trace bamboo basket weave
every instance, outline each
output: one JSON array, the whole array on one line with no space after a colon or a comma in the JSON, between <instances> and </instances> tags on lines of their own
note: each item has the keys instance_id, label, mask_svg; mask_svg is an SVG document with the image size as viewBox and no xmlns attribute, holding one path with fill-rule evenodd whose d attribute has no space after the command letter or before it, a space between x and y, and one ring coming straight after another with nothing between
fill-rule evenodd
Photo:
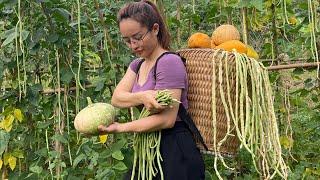
<instances>
[{"instance_id":1,"label":"bamboo basket weave","mask_svg":"<svg viewBox=\"0 0 320 180\"><path fill-rule=\"evenodd\" d=\"M212 108L212 89L215 89L216 99L216 144L225 137L227 130L227 118L221 98L220 93L221 87L225 93L227 90L225 72L224 67L222 70L223 79L220 87L218 75L219 71L219 63L224 63L227 59L228 67L229 83L231 98L231 102L235 102L236 75L235 58L233 54L229 52L228 58L223 58L222 54L222 50L204 49L183 49L176 52L186 59L186 65L188 76L189 89L188 90L188 112L199 130L205 142L208 147L209 151L204 151L203 147L198 143L199 148L201 149L203 153L214 154L214 138ZM235 136L228 136L227 140L220 147L218 152L225 156L232 156L236 154L240 144L234 130L230 133ZM213 76L215 76L215 87L212 87ZM215 75L213 75L213 63L215 63ZM231 123L231 127L233 127L234 123Z\"/></svg>"}]
</instances>

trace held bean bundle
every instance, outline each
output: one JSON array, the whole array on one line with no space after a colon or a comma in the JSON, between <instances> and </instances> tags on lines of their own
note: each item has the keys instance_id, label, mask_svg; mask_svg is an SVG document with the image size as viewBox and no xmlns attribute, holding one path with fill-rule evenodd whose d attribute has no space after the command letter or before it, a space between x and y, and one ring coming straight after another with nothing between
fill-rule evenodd
<instances>
[{"instance_id":1,"label":"held bean bundle","mask_svg":"<svg viewBox=\"0 0 320 180\"><path fill-rule=\"evenodd\" d=\"M135 176L135 171L138 165L138 174L137 176L139 180L142 179L153 180L151 179L159 173L162 180L164 179L163 172L161 166L162 157L161 156L160 151L161 131L156 131L152 132L136 133L134 135L134 154L133 169L131 179L133 180ZM162 91L157 91L156 98L159 104L166 106L170 106L174 103L181 103L173 98L168 90L160 90ZM149 116L152 113L144 107L139 115L139 119Z\"/></svg>"}]
</instances>

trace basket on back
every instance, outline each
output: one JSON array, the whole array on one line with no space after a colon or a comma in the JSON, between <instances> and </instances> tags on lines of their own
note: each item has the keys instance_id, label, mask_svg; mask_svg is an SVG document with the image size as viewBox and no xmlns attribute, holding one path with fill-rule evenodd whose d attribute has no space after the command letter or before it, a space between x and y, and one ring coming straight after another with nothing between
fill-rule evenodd
<instances>
[{"instance_id":1,"label":"basket on back","mask_svg":"<svg viewBox=\"0 0 320 180\"><path fill-rule=\"evenodd\" d=\"M226 136L228 120L220 93L220 91L229 92L230 96L229 97L224 97L224 100L227 101L234 106L236 89L236 71L234 57L231 52L227 55L220 50L206 49L184 49L177 52L186 59L186 65L187 69L189 86L188 93L188 98L189 106L188 111L193 120L200 132L205 142L209 149L209 153L214 153L214 144L217 144ZM230 135L228 135L225 141L217 148L220 153L224 155L234 155L237 151L240 143L235 133L235 130L232 130ZM216 124L215 122L216 130L214 134L213 111L213 93L215 94ZM233 123L229 121L231 130L233 127ZM229 89L227 89L227 75L228 77ZM225 66L228 68L228 74L226 74ZM223 73L221 77L219 81L219 73ZM220 67L222 71L219 71L219 65ZM216 83L212 83L214 79ZM213 142L215 138L217 142Z\"/></svg>"}]
</instances>

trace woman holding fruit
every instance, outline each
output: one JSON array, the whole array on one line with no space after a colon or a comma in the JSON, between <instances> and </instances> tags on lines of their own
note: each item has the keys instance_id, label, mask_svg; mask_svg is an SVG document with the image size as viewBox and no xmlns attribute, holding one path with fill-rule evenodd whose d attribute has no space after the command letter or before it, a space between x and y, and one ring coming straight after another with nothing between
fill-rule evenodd
<instances>
[{"instance_id":1,"label":"woman holding fruit","mask_svg":"<svg viewBox=\"0 0 320 180\"><path fill-rule=\"evenodd\" d=\"M179 55L169 51L170 47L169 44L170 39L168 31L158 10L151 1L144 1L128 3L118 12L118 21L120 32L124 42L139 58L133 60L130 64L124 76L115 89L111 100L113 105L117 107L124 108L132 107L142 105L153 114L152 115L133 121L125 123L114 123L108 126L99 126L100 133L119 133L132 132L137 133L159 131L162 133L160 149L162 160L161 164L163 172L164 179L169 180L179 179L183 180L188 179L196 180L204 179L204 175L205 169L203 160L199 150L193 138L193 134L188 127L184 116L180 114L181 108L188 108L187 93L188 86L186 70L184 64ZM181 102L180 107L178 103L169 106L164 106L158 103L155 97L158 90L164 90L168 90L173 98ZM160 174L158 173L151 179L161 179ZM124 179L130 179L131 173L130 171ZM137 179L137 175L133 178Z\"/></svg>"}]
</instances>

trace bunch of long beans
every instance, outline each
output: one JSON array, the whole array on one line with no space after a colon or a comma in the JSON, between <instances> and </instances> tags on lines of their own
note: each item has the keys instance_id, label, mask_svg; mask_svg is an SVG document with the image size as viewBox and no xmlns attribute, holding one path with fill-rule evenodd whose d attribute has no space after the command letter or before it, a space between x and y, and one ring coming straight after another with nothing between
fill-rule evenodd
<instances>
[{"instance_id":1,"label":"bunch of long beans","mask_svg":"<svg viewBox=\"0 0 320 180\"><path fill-rule=\"evenodd\" d=\"M222 144L226 142L227 138L233 134L232 131L235 130L235 134L241 143L241 147L248 151L251 155L255 167L258 173L265 179L271 179L277 174L284 179L288 179L288 173L289 169L283 160L281 146L279 140L279 135L277 123L273 105L273 96L267 70L261 63L252 58L248 58L245 54L233 53L234 57L236 73L235 79L230 77L230 72L229 62L233 60L227 51L223 51L221 60L213 64L212 97L212 104L214 140L214 150L216 155L214 164L216 173L219 179L222 179L218 171L217 164L218 159L228 168L223 158L219 152ZM227 132L224 138L218 142L216 138L216 124L217 120L216 111L216 94L219 94L225 110L227 119ZM236 80L235 104L232 104L231 81ZM219 91L215 92L216 78L218 83ZM226 91L222 86L223 82L226 82ZM216 77L215 70L219 71ZM217 58L215 53L213 59ZM232 123L235 126L232 128Z\"/></svg>"},{"instance_id":2,"label":"bunch of long beans","mask_svg":"<svg viewBox=\"0 0 320 180\"><path fill-rule=\"evenodd\" d=\"M133 144L134 152L133 170L132 173L131 180L133 180L135 176L135 171L137 167L138 173L138 179L142 179L142 180L146 179L150 180L158 174L156 173L160 173L161 179L164 179L162 170L161 165L162 158L160 152L161 131L156 131L152 132L136 133L134 135L134 146ZM161 90L157 92L156 97L155 97L158 103L165 106L169 106L176 102L181 103L172 97L171 94L168 90ZM144 107L139 115L139 119L146 117L151 115L151 112Z\"/></svg>"}]
</instances>

